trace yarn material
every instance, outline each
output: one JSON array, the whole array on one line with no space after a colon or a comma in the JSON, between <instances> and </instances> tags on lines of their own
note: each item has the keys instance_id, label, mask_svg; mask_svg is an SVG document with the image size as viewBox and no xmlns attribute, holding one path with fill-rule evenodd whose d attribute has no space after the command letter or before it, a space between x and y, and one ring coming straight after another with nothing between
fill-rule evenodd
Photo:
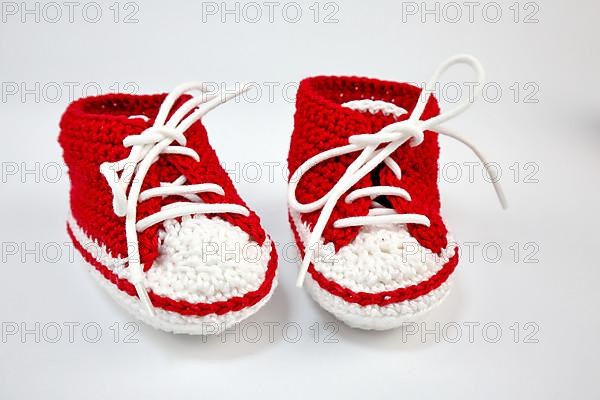
<instances>
[{"instance_id":1,"label":"yarn material","mask_svg":"<svg viewBox=\"0 0 600 400\"><path fill-rule=\"evenodd\" d=\"M74 217L86 231L96 238L102 238L104 244L116 254L127 255L127 246L122 219L115 215L112 208L112 194L107 188L105 179L99 171L100 164L107 161L113 162L127 157L129 150L121 144L126 136L138 134L152 125L160 106L166 95L141 95L109 94L80 99L70 105L61 119L59 141L63 149L63 157L69 169L71 209ZM201 155L199 164L181 155L164 155L152 166L143 183L142 190L175 180L180 175L185 175L191 184L216 183L225 190L224 196L204 192L198 196L206 203L228 202L247 206L236 191L231 180L220 164L216 154L208 142L206 128L198 121L186 132L187 146ZM140 260L148 270L158 255L158 224L139 234ZM251 210L249 218L233 214L220 215L223 219L247 232L261 246L266 237L257 215ZM161 206L173 202L173 198L152 198L138 204L138 220L159 211ZM137 118L129 119L129 115L145 115L148 119ZM87 199L96 199L92 203ZM183 98L178 101L182 102L187 98Z\"/></svg>"},{"instance_id":2,"label":"yarn material","mask_svg":"<svg viewBox=\"0 0 600 400\"><path fill-rule=\"evenodd\" d=\"M220 301L212 303L192 303L182 300L175 300L150 292L149 295L155 307L187 316L204 316L212 314L221 315L234 311L238 311L256 304L270 292L274 284L277 267L277 255L274 244L271 244L272 247L266 276L264 282L257 290L246 294L242 296L233 297L225 301ZM106 265L94 257L94 253L88 251L92 246L79 242L74 233L77 229L68 223L67 228L68 233L76 248L80 253L86 262L98 271L104 278L115 286L121 291L132 297L137 297L135 288L127 279L121 278Z\"/></svg>"},{"instance_id":3,"label":"yarn material","mask_svg":"<svg viewBox=\"0 0 600 400\"><path fill-rule=\"evenodd\" d=\"M320 76L304 79L300 84L296 100L296 110L288 160L290 173L288 179L294 179L294 173L303 162L321 152L348 144L349 136L365 133L374 133L394 122L406 120L416 105L421 89L409 84L354 77L333 77ZM401 187L409 192L412 198L410 202L398 197L388 197L392 207L400 213L413 213L426 215L431 223L430 227L409 224L409 231L420 244L438 253L447 245L447 230L440 215L440 202L437 182L439 150L437 133L426 130L424 142L415 147L402 146L391 155L403 171L400 183L389 168L379 168L376 173L363 177L351 190L368 187L377 184ZM298 184L296 195L300 203L309 203L325 195L340 178L357 155L349 154L325 161L305 172ZM359 227L335 229L332 222L342 218L368 215L371 199L361 198L349 204L342 197L337 203L323 234L325 241L333 243L336 250L350 243L359 232ZM381 112L373 114L352 110L341 105L347 101L373 99L393 103L409 112L399 117ZM440 111L436 100L431 96L421 117L422 121L437 115ZM319 215L319 210L301 215L302 221L313 227Z\"/></svg>"},{"instance_id":4,"label":"yarn material","mask_svg":"<svg viewBox=\"0 0 600 400\"><path fill-rule=\"evenodd\" d=\"M349 303L355 303L362 306L385 306L396 303L417 299L438 288L449 279L457 266L459 257L457 252L458 248L450 247L448 252L451 256L440 265L434 273L427 275L417 283L403 286L397 282L389 282L394 283L399 287L391 290L373 291L369 292L365 291L355 291L343 285L337 280L331 276L327 276L321 271L315 267L314 263L311 264L308 272L314 282L329 293L340 298ZM302 227L298 225L298 219L290 215L290 222L294 236L302 257L304 254L304 245L305 239L301 233ZM342 264L340 268L349 267ZM376 276L380 280L381 276ZM367 271L371 273L374 271Z\"/></svg>"},{"instance_id":5,"label":"yarn material","mask_svg":"<svg viewBox=\"0 0 600 400\"><path fill-rule=\"evenodd\" d=\"M99 169L101 163L125 159L130 151L122 143L125 137L139 134L152 125L166 94L150 95L110 94L80 99L70 104L61 119L59 140L71 182L70 201L72 217L67 228L75 246L87 262L121 292L133 298L137 297L134 286L128 281L126 272L119 277L108 260L127 260L127 243L124 230L124 218L116 216L113 210L111 191ZM140 258L147 275L163 283L156 288L158 293L149 292L153 305L158 308L188 316L222 315L255 306L271 293L276 283L277 255L274 246L261 226L259 218L251 209L249 216L225 213L203 216L222 220L221 229L240 230L234 236L234 242L245 244L252 243L267 250L257 265L243 271L239 265L233 274L211 272L211 287L186 283L187 287L202 289L208 293L183 295L176 290L180 282L187 282L185 274L173 274L173 265L152 271L153 266L166 256L160 253L169 246L175 250L178 246L178 238L168 234L170 220L150 227L138 235ZM160 186L160 182L171 182L183 174L190 184L215 183L224 189L224 196L213 193L197 194L204 203L232 203L248 207L238 194L208 141L206 129L198 120L185 133L188 146L200 155L200 162L178 154L163 154L151 167L142 184L142 190ZM163 206L178 200L176 196L150 198L139 203L137 208L138 220L157 212ZM105 249L104 259L94 258L99 249ZM190 96L182 96L174 108L186 101ZM184 217L176 220L186 222ZM209 294L216 290L213 297Z\"/></svg>"},{"instance_id":6,"label":"yarn material","mask_svg":"<svg viewBox=\"0 0 600 400\"><path fill-rule=\"evenodd\" d=\"M423 143L412 148L407 142L392 153L391 157L402 171L400 180L384 163L364 177L346 192L378 185L399 187L410 193L410 200L397 196L382 196L374 199L401 214L423 214L430 220L430 226L412 224L398 225L394 228L355 226L336 228L333 222L344 218L368 215L373 199L366 196L347 203L345 195L339 197L325 228L317 251L332 245L334 254L332 266L313 258L308 270L307 290L320 305L351 326L367 329L390 329L432 308L444 299L449 289L449 280L459 261L458 249L448 238L448 232L441 218L438 184L438 160L439 156L438 133L425 130ZM318 76L301 81L296 100L296 110L288 160L290 179L295 179L296 170L309 159L328 150L347 145L350 136L376 133L389 124L408 119L418 100L421 89L413 85L355 77L334 77ZM300 204L308 204L325 196L340 179L359 154L350 153L320 161L302 174L294 194ZM290 208L290 222L295 240L304 258L307 241L322 210L300 213ZM436 101L431 95L420 119L425 120L441 113ZM416 247L421 254L433 258L420 260L407 253L408 245Z\"/></svg>"}]
</instances>

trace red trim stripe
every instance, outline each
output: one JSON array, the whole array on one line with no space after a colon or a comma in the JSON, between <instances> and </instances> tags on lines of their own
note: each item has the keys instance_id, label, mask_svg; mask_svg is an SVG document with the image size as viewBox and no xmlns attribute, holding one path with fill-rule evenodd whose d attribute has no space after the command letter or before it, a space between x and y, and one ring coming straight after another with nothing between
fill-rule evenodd
<instances>
[{"instance_id":1,"label":"red trim stripe","mask_svg":"<svg viewBox=\"0 0 600 400\"><path fill-rule=\"evenodd\" d=\"M315 269L311 263L308 272L321 288L332 294L341 298L347 302L367 306L371 305L384 306L409 300L412 300L427 294L436 289L446 282L457 266L459 258L457 246L455 255L435 274L427 280L421 282L417 284L406 287L393 290L376 293L360 292L355 292L347 288L332 280L327 279L324 275ZM304 258L304 249L293 220L290 215L289 219L296 242L302 256Z\"/></svg>"},{"instance_id":2,"label":"red trim stripe","mask_svg":"<svg viewBox=\"0 0 600 400\"><path fill-rule=\"evenodd\" d=\"M175 300L149 292L149 296L154 306L155 307L187 316L205 316L211 314L222 315L234 311L238 311L252 306L256 304L268 294L271 290L276 273L277 259L277 255L274 244L272 242L269 262L267 268L265 279L259 288L242 296L233 297L225 301L220 301L212 303L192 303L182 300ZM135 288L128 280L120 278L109 269L94 258L76 239L69 225L67 223L67 231L73 242L75 247L81 254L85 260L120 290L133 297L138 297Z\"/></svg>"}]
</instances>

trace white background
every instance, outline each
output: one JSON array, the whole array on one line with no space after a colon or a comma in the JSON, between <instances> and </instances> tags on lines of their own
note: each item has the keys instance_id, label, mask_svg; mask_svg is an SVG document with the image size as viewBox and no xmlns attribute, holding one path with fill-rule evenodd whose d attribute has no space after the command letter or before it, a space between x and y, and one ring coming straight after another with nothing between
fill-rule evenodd
<instances>
[{"instance_id":1,"label":"white background","mask_svg":"<svg viewBox=\"0 0 600 400\"><path fill-rule=\"evenodd\" d=\"M598 398L600 267L597 260L600 151L598 18L600 7L596 1L538 1L532 6L520 1L517 23L512 1L476 5L470 23L468 7L459 1L460 20L455 23L457 8L438 4L438 15L423 14L423 4L392 1L343 1L331 6L321 2L316 23L313 2L299 2L303 14L295 24L295 6L276 5L270 23L267 6L261 5L262 16L256 23L256 9L238 5L238 14L221 15L222 5L218 1L216 16L203 13L211 3L178 1L137 3L137 9L119 2L117 22L110 2L100 3L102 18L94 24L95 10L79 2L69 23L68 7L60 3L62 17L55 23L56 9L37 4L38 12L22 15L23 5L11 16L6 1L0 31L2 205L0 209L2 256L0 283L0 320L4 336L0 344L0 398L159 398L282 398L331 397L340 398L390 397L401 398ZM502 212L478 164L472 180L464 163L477 160L462 145L442 138L442 164L446 177L440 181L444 217L460 243L475 242L471 260L465 246L450 298L423 321L412 336L400 330L378 333L353 330L338 322L293 286L296 267L287 217L284 169L292 127L294 84L304 77L317 74L356 75L422 83L445 57L464 52L479 56L494 87L466 113L452 123L499 164L511 209ZM59 118L72 97L84 96L83 88L108 92L131 81L139 93L165 92L187 79L219 83L256 82L260 93L221 107L205 119L211 141L249 205L261 215L265 228L280 245L280 285L269 304L236 331L206 339L166 334L140 324L131 344L123 336L136 327L132 318L120 310L88 276L78 255L72 255L65 229L69 180L63 168L55 179L62 152L56 142ZM137 23L124 23L125 16L134 10ZM98 326L103 332L97 343L90 343ZM337 22L324 23L325 16L334 11ZM69 341L68 323L79 323ZM458 72L446 81L467 79ZM277 163L271 178L266 163ZM279 323L270 339L269 323ZM538 22L523 23L531 12ZM62 336L52 344L58 324ZM503 13L494 24L497 8ZM269 99L268 86L276 88ZM475 324L470 336L467 324ZM333 332L331 344L324 338Z\"/></svg>"}]
</instances>

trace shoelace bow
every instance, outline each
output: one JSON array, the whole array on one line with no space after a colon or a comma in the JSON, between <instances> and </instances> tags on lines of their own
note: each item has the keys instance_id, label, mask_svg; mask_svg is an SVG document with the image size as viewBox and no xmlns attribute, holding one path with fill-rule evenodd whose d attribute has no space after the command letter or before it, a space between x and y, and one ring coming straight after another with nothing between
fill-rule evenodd
<instances>
[{"instance_id":1,"label":"shoelace bow","mask_svg":"<svg viewBox=\"0 0 600 400\"><path fill-rule=\"evenodd\" d=\"M158 114L153 125L139 134L127 136L123 141L123 146L131 148L129 157L116 162L105 162L100 167L100 171L104 176L110 187L113 195L113 210L117 216L124 217L128 252L128 261L129 279L135 287L138 295L148 312L152 315L154 310L143 281L144 273L139 254L138 234L150 227L168 219L197 214L233 213L248 216L250 211L245 207L238 204L226 203L204 204L198 194L205 193L225 194L221 186L213 183L193 184L185 184L187 180L183 175L172 182L161 182L160 186L141 191L144 179L153 163L157 161L161 154L175 154L187 156L198 162L200 158L197 152L186 146L186 138L184 134L192 125L214 108L238 96L249 88L243 84L239 90L208 94L206 86L196 81L180 85L167 95L160 107ZM161 207L159 211L137 221L137 204L153 197L180 196L187 200L172 203ZM183 95L191 91L199 91L201 95L192 97L183 104L168 118L176 101ZM171 145L174 141L179 145Z\"/></svg>"},{"instance_id":2,"label":"shoelace bow","mask_svg":"<svg viewBox=\"0 0 600 400\"><path fill-rule=\"evenodd\" d=\"M453 130L441 124L463 113L473 103L468 99L453 109L426 120L419 120L440 76L452 66L458 64L465 64L472 68L476 75L478 84L475 90L473 99L479 95L484 82L484 70L478 60L468 55L459 55L450 58L441 64L421 92L417 104L408 119L391 124L372 134L358 134L349 137L349 144L327 150L308 159L297 169L290 180L288 196L289 206L298 213L307 213L322 209L305 247L305 254L297 277L296 286L301 287L311 262L316 255L325 228L338 201L344 193L383 162L393 172L397 179L401 179L401 167L389 156L406 142L413 147L423 143L425 130L434 130L439 134L451 137L463 143L473 151L483 164L494 186L498 198L503 208L508 206L495 169L491 168L483 155L476 147ZM302 176L314 166L329 159L358 151L361 152L327 194L309 204L301 204L296 197L296 188ZM333 227L338 228L382 224L416 224L429 226L431 221L423 214L401 214L374 201L368 215L343 218L334 221ZM406 190L393 186L373 186L354 190L345 196L345 203L351 203L359 198L368 197L372 199L382 195L399 197L411 202L411 196Z\"/></svg>"}]
</instances>

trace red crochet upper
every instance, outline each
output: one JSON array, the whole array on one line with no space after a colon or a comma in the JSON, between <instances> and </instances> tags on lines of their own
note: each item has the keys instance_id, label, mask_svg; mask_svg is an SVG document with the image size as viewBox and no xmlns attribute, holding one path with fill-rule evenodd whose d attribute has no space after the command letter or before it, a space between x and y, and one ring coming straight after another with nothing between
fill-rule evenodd
<instances>
[{"instance_id":1,"label":"red crochet upper","mask_svg":"<svg viewBox=\"0 0 600 400\"><path fill-rule=\"evenodd\" d=\"M77 223L88 235L104 244L113 256L126 257L128 252L125 234L125 218L116 216L112 207L112 193L99 168L102 163L118 161L127 157L131 149L124 147L122 141L126 136L139 134L152 125L166 94L150 95L109 94L101 96L84 98L73 103L68 107L61 120L59 141L64 151L64 159L68 167L71 184L71 212ZM246 206L236 191L230 179L219 163L217 156L208 141L206 130L200 122L196 122L186 132L187 146L196 151L200 157L199 162L183 155L163 154L150 169L143 182L142 190L159 186L160 182L170 182L184 174L190 184L215 183L221 186L225 192L224 196L211 193L199 193L200 198L206 203L225 202ZM246 231L253 240L262 245L266 237L257 215L251 211L248 217L236 214L217 214L222 218ZM146 270L150 268L158 253L158 230L160 225L156 224L138 235L141 260ZM155 197L140 203L138 207L138 220L158 211L165 203L176 201L176 197L163 198ZM128 119L134 115L144 115L150 118L147 122L140 118ZM185 95L175 105L174 110L186 100Z\"/></svg>"},{"instance_id":2,"label":"red crochet upper","mask_svg":"<svg viewBox=\"0 0 600 400\"><path fill-rule=\"evenodd\" d=\"M391 123L407 119L417 103L421 89L410 84L355 77L334 77L320 76L306 79L301 82L296 99L295 127L293 132L288 160L290 172L290 179L303 162L321 152L348 144L348 138L353 135L376 132ZM437 182L439 150L437 132L426 131L424 140L419 146L411 147L406 143L391 155L401 168L402 176L400 181L384 164L366 176L348 191L375 185L398 186L408 191L412 198L410 202L396 196L386 198L398 213L413 213L426 215L432 223L430 227L408 224L409 233L423 246L438 254L447 244L447 231L440 215L440 202ZM296 196L300 203L309 203L325 195L340 178L350 164L358 157L358 152L327 160L306 171L298 184ZM334 243L336 250L352 241L361 227L333 228L334 221L341 218L367 215L372 201L368 198L361 198L349 204L344 201L345 196L341 196L324 231L324 241ZM396 118L392 115L363 113L341 106L345 102L361 99L381 100L392 103L407 110L408 114ZM440 113L436 99L431 95L421 119L425 120ZM320 210L310 213L302 214L300 218L312 228L319 216Z\"/></svg>"}]
</instances>

